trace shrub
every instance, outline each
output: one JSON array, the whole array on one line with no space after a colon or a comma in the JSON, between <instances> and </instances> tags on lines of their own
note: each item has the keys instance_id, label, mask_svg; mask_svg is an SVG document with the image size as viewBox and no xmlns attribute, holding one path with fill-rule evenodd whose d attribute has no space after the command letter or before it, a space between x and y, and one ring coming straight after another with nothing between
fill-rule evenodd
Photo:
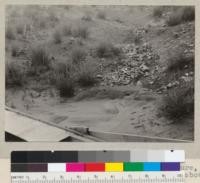
<instances>
[{"instance_id":1,"label":"shrub","mask_svg":"<svg viewBox=\"0 0 200 183\"><path fill-rule=\"evenodd\" d=\"M192 66L193 68L194 62L194 55L190 55L186 56L183 51L179 50L181 51L178 51L171 55L171 56L167 61L167 71L176 71L181 70L187 65Z\"/></svg>"},{"instance_id":2,"label":"shrub","mask_svg":"<svg viewBox=\"0 0 200 183\"><path fill-rule=\"evenodd\" d=\"M44 66L48 68L49 68L50 64L50 61L49 56L46 50L43 46L37 46L33 48L32 47L31 54L31 66L35 67L35 68L37 67Z\"/></svg>"},{"instance_id":3,"label":"shrub","mask_svg":"<svg viewBox=\"0 0 200 183\"><path fill-rule=\"evenodd\" d=\"M119 48L116 47L115 48L113 44L106 42L102 42L97 46L96 51L96 53L98 57L103 58L118 56L119 56L121 52Z\"/></svg>"},{"instance_id":4,"label":"shrub","mask_svg":"<svg viewBox=\"0 0 200 183\"><path fill-rule=\"evenodd\" d=\"M12 40L16 39L15 38L15 34L12 27L7 27L6 30L6 38Z\"/></svg>"},{"instance_id":5,"label":"shrub","mask_svg":"<svg viewBox=\"0 0 200 183\"><path fill-rule=\"evenodd\" d=\"M60 44L62 42L62 38L61 34L59 30L56 30L53 35L54 43L56 44Z\"/></svg>"},{"instance_id":6,"label":"shrub","mask_svg":"<svg viewBox=\"0 0 200 183\"><path fill-rule=\"evenodd\" d=\"M171 14L167 20L167 24L170 26L174 26L184 22L191 21L195 19L195 11L194 7L185 7L177 9L177 11L175 11Z\"/></svg>"},{"instance_id":7,"label":"shrub","mask_svg":"<svg viewBox=\"0 0 200 183\"><path fill-rule=\"evenodd\" d=\"M153 15L154 17L158 17L158 18L162 17L163 11L163 7L159 6L153 9Z\"/></svg>"},{"instance_id":8,"label":"shrub","mask_svg":"<svg viewBox=\"0 0 200 183\"><path fill-rule=\"evenodd\" d=\"M15 44L13 45L12 46L11 51L11 55L14 57L16 57L18 53L19 49L19 47Z\"/></svg>"},{"instance_id":9,"label":"shrub","mask_svg":"<svg viewBox=\"0 0 200 183\"><path fill-rule=\"evenodd\" d=\"M71 78L67 78L67 77L62 76L58 78L56 82L56 86L59 91L60 96L63 97L70 97L74 96L75 88L74 82Z\"/></svg>"},{"instance_id":10,"label":"shrub","mask_svg":"<svg viewBox=\"0 0 200 183\"><path fill-rule=\"evenodd\" d=\"M69 25L65 25L64 27L63 25L63 34L64 36L68 36L72 34L72 31L70 26Z\"/></svg>"},{"instance_id":11,"label":"shrub","mask_svg":"<svg viewBox=\"0 0 200 183\"><path fill-rule=\"evenodd\" d=\"M184 117L188 115L190 115L194 113L194 87L193 83L187 83L180 87L174 88L169 90L166 96L163 100L163 105L161 108L162 111L164 115L165 116L170 119L176 120Z\"/></svg>"},{"instance_id":12,"label":"shrub","mask_svg":"<svg viewBox=\"0 0 200 183\"><path fill-rule=\"evenodd\" d=\"M83 26L78 26L75 30L74 28L73 35L75 37L80 37L84 39L88 38L89 34L89 31L87 27Z\"/></svg>"},{"instance_id":13,"label":"shrub","mask_svg":"<svg viewBox=\"0 0 200 183\"><path fill-rule=\"evenodd\" d=\"M80 62L84 61L86 57L86 53L84 49L77 47L73 49L71 55L71 57L73 64L80 64Z\"/></svg>"},{"instance_id":14,"label":"shrub","mask_svg":"<svg viewBox=\"0 0 200 183\"><path fill-rule=\"evenodd\" d=\"M20 66L13 63L6 63L6 87L10 87L21 86L24 84L24 74Z\"/></svg>"},{"instance_id":15,"label":"shrub","mask_svg":"<svg viewBox=\"0 0 200 183\"><path fill-rule=\"evenodd\" d=\"M100 11L97 13L97 17L100 19L101 19L105 20L106 18L106 13L104 11Z\"/></svg>"},{"instance_id":16,"label":"shrub","mask_svg":"<svg viewBox=\"0 0 200 183\"><path fill-rule=\"evenodd\" d=\"M78 73L78 76L77 80L80 86L85 87L93 86L93 85L97 83L97 80L95 75L97 67L96 69L96 67L95 63L87 62L82 64Z\"/></svg>"}]
</instances>

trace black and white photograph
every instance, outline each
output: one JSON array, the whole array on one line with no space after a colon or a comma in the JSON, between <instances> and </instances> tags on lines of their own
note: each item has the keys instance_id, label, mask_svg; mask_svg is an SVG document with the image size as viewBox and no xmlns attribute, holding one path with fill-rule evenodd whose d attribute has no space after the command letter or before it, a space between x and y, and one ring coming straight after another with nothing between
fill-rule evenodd
<instances>
[{"instance_id":1,"label":"black and white photograph","mask_svg":"<svg viewBox=\"0 0 200 183\"><path fill-rule=\"evenodd\" d=\"M5 10L5 141L10 142L194 142L194 100L195 38L195 6L157 6L115 5L43 5L6 5Z\"/></svg>"}]
</instances>

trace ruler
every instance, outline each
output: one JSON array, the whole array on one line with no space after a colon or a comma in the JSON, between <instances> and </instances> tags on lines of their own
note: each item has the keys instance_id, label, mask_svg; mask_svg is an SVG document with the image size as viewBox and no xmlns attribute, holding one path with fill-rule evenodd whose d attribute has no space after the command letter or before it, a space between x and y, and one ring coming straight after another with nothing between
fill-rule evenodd
<instances>
[{"instance_id":1,"label":"ruler","mask_svg":"<svg viewBox=\"0 0 200 183\"><path fill-rule=\"evenodd\" d=\"M78 173L67 173L69 174L63 173L12 173L11 176L11 182L14 183L184 183L184 175L182 171L177 171L179 172L166 172L162 173L156 172L111 172L102 172L94 173L90 172Z\"/></svg>"}]
</instances>

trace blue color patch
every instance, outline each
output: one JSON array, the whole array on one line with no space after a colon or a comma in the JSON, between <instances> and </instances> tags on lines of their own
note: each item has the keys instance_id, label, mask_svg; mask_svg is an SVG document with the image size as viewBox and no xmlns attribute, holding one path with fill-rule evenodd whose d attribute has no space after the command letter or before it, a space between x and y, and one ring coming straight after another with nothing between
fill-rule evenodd
<instances>
[{"instance_id":1,"label":"blue color patch","mask_svg":"<svg viewBox=\"0 0 200 183\"><path fill-rule=\"evenodd\" d=\"M144 171L161 171L161 164L156 162L145 162L144 165Z\"/></svg>"}]
</instances>

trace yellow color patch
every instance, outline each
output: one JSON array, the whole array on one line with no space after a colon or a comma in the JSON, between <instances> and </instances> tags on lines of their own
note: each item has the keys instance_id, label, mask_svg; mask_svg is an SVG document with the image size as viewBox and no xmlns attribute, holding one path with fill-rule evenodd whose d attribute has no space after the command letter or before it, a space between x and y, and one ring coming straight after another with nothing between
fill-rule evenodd
<instances>
[{"instance_id":1,"label":"yellow color patch","mask_svg":"<svg viewBox=\"0 0 200 183\"><path fill-rule=\"evenodd\" d=\"M123 172L123 163L105 163L105 171L108 172Z\"/></svg>"}]
</instances>

